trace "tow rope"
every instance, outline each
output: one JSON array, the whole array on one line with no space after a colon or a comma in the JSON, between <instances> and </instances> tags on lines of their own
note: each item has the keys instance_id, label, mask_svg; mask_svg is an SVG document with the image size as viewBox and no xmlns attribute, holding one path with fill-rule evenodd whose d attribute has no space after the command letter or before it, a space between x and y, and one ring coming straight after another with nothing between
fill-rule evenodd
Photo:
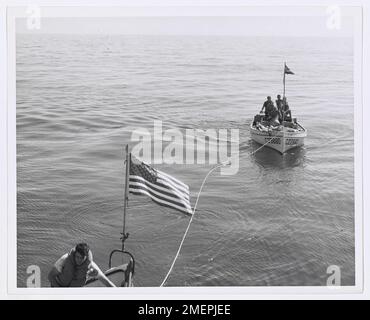
<instances>
[{"instance_id":1,"label":"tow rope","mask_svg":"<svg viewBox=\"0 0 370 320\"><path fill-rule=\"evenodd\" d=\"M230 165L231 161L229 160L227 161L219 164L210 169L209 171L203 180L196 200L194 208L193 213L187 227L183 236L176 254L170 267L170 268L160 286L161 288L165 284L168 279L169 276L172 271L177 259L179 256L182 247L188 232L191 224L195 215L196 210L197 206L200 196L201 193L205 183L210 174L216 169L220 167ZM251 155L255 154L257 152L269 143L274 137L273 137L260 147L252 152L251 151Z\"/></svg>"}]
</instances>

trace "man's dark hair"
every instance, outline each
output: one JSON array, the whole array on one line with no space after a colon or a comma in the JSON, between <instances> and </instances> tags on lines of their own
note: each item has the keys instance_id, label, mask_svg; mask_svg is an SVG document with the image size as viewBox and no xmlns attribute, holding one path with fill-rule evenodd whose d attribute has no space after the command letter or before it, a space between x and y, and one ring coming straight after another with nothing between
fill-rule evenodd
<instances>
[{"instance_id":1,"label":"man's dark hair","mask_svg":"<svg viewBox=\"0 0 370 320\"><path fill-rule=\"evenodd\" d=\"M83 257L87 257L89 250L90 250L88 245L85 243L80 243L76 245L75 250L77 252Z\"/></svg>"}]
</instances>

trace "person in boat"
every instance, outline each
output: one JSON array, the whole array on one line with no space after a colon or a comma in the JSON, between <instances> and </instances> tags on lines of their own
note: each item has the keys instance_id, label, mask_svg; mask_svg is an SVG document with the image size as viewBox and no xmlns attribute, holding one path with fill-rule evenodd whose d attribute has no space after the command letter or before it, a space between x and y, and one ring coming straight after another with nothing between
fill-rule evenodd
<instances>
[{"instance_id":1,"label":"person in boat","mask_svg":"<svg viewBox=\"0 0 370 320\"><path fill-rule=\"evenodd\" d=\"M277 109L278 110L279 118L279 122L283 121L282 120L283 106L283 99L282 101L281 96L279 93L277 96L277 99L275 100Z\"/></svg>"},{"instance_id":2,"label":"person in boat","mask_svg":"<svg viewBox=\"0 0 370 320\"><path fill-rule=\"evenodd\" d=\"M286 97L283 97L282 114L284 122L285 121L292 121L292 117L290 108Z\"/></svg>"},{"instance_id":3,"label":"person in boat","mask_svg":"<svg viewBox=\"0 0 370 320\"><path fill-rule=\"evenodd\" d=\"M89 246L85 243L79 243L67 253L57 260L48 275L48 279L50 283L51 287L83 287L85 284L88 276L93 277L97 277L105 286L115 286L103 273L93 260L93 256Z\"/></svg>"},{"instance_id":4,"label":"person in boat","mask_svg":"<svg viewBox=\"0 0 370 320\"><path fill-rule=\"evenodd\" d=\"M267 99L263 104L262 108L260 112L262 113L263 111L265 112L266 120L267 120L271 119L275 109L276 109L274 105L272 99L271 101L271 96L267 96Z\"/></svg>"},{"instance_id":5,"label":"person in boat","mask_svg":"<svg viewBox=\"0 0 370 320\"><path fill-rule=\"evenodd\" d=\"M281 99L281 95L279 94L278 93L276 102L276 106L279 112L280 111L281 111L283 103L283 99Z\"/></svg>"}]
</instances>

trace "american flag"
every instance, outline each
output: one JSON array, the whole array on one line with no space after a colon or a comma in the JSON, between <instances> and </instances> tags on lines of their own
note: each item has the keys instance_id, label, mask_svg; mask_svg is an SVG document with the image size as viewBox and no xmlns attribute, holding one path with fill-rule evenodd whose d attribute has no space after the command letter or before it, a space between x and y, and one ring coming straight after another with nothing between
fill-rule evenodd
<instances>
[{"instance_id":1,"label":"american flag","mask_svg":"<svg viewBox=\"0 0 370 320\"><path fill-rule=\"evenodd\" d=\"M176 209L191 216L193 213L190 203L189 187L185 184L177 179L142 162L135 163L130 156L129 183L129 192L138 195L147 195L155 202L160 205Z\"/></svg>"}]
</instances>

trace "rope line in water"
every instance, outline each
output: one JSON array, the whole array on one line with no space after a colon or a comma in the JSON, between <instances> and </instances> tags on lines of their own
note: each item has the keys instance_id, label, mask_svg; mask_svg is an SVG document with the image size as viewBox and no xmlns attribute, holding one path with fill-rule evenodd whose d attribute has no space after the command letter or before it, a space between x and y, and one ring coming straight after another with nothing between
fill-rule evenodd
<instances>
[{"instance_id":1,"label":"rope line in water","mask_svg":"<svg viewBox=\"0 0 370 320\"><path fill-rule=\"evenodd\" d=\"M203 180L196 200L194 208L193 213L187 227L183 236L176 254L171 265L169 270L166 275L160 286L161 288L165 284L168 279L169 276L172 271L177 259L178 258L184 242L190 228L190 226L194 218L197 206L200 196L201 193L205 183L209 175L216 169L223 166L229 165L232 162L229 161L222 163L215 166L209 170L209 171ZM267 142L257 149L251 152L251 156L257 152L268 144L274 137L270 138Z\"/></svg>"},{"instance_id":2,"label":"rope line in water","mask_svg":"<svg viewBox=\"0 0 370 320\"><path fill-rule=\"evenodd\" d=\"M177 252L169 270L166 276L162 282L160 286L161 287L164 285L168 278L175 264L180 252L188 232L191 224L195 215L196 210L199 198L202 190L204 186L206 180L211 173L216 169L220 167L228 164L229 162L228 163L224 164L226 163L219 164L215 166L208 172L206 176L203 180L202 184L198 193L197 199L194 208L192 216L189 222L182 239Z\"/></svg>"},{"instance_id":3,"label":"rope line in water","mask_svg":"<svg viewBox=\"0 0 370 320\"><path fill-rule=\"evenodd\" d=\"M270 139L264 144L252 152L251 151L251 155L255 154L255 153L264 147L269 143L270 143L271 140L275 138L275 136Z\"/></svg>"}]
</instances>

